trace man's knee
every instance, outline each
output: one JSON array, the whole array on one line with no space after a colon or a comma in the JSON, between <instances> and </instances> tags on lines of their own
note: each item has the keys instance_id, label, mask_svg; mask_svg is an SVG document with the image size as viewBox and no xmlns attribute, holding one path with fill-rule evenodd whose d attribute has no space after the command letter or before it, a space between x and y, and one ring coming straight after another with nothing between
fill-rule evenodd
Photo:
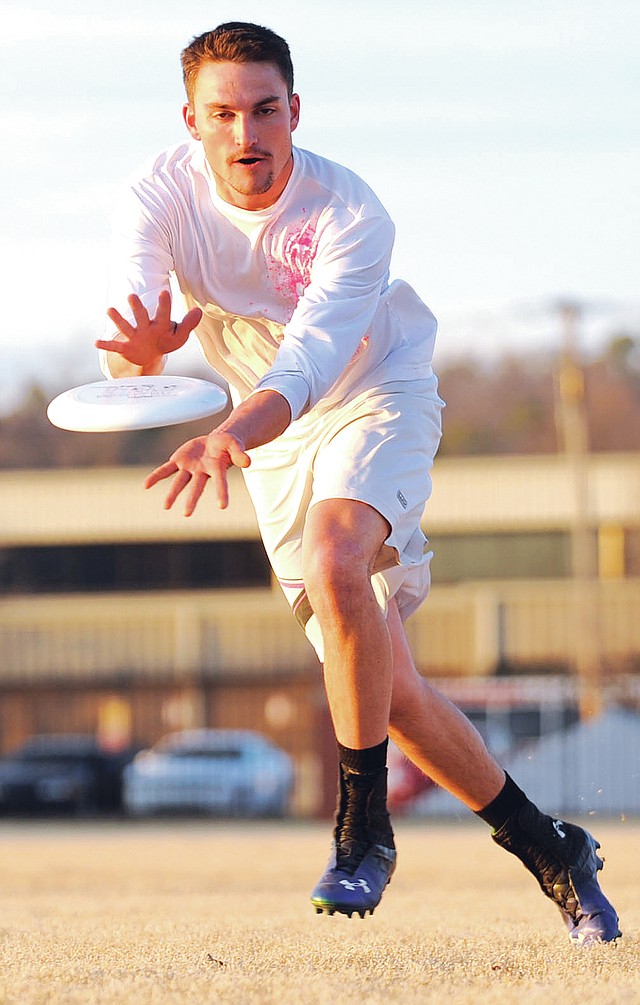
<instances>
[{"instance_id":1,"label":"man's knee","mask_svg":"<svg viewBox=\"0 0 640 1005\"><path fill-rule=\"evenodd\" d=\"M369 578L366 558L354 548L344 547L338 539L332 538L327 540L316 542L307 552L304 570L304 580L307 593L314 609L319 610L325 607L341 606L356 593L367 586Z\"/></svg>"},{"instance_id":2,"label":"man's knee","mask_svg":"<svg viewBox=\"0 0 640 1005\"><path fill-rule=\"evenodd\" d=\"M315 592L327 590L332 593L343 592L359 585L370 578L376 558L388 533L386 521L377 512L367 505L354 500L330 499L321 502L312 507L308 515L303 543L304 580L308 590Z\"/></svg>"}]
</instances>

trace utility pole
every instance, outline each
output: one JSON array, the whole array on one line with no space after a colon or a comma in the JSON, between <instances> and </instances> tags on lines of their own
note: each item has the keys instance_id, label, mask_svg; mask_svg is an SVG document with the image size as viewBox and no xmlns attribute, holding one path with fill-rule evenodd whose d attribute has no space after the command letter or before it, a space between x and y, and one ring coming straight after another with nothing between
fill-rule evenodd
<instances>
[{"instance_id":1,"label":"utility pole","mask_svg":"<svg viewBox=\"0 0 640 1005\"><path fill-rule=\"evenodd\" d=\"M556 420L560 449L564 454L569 472L572 497L570 528L572 595L571 615L575 666L578 683L580 718L585 719L601 714L603 707L601 658L600 609L599 602L597 537L591 521L590 504L588 424L583 371L578 344L577 329L579 310L575 303L567 302L560 305L563 335L563 343L558 368L556 394Z\"/></svg>"}]
</instances>

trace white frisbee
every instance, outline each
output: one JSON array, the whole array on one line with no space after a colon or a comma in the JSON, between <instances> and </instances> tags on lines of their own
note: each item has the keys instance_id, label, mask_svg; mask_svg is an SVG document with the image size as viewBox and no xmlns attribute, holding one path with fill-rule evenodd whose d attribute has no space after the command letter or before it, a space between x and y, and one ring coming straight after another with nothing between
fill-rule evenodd
<instances>
[{"instance_id":1,"label":"white frisbee","mask_svg":"<svg viewBox=\"0 0 640 1005\"><path fill-rule=\"evenodd\" d=\"M198 378L162 375L158 376L142 376L98 381L75 387L60 394L50 402L46 413L51 423L62 429L84 432L109 432L150 428L177 424L206 417L220 412L226 407L228 399L226 392L218 385Z\"/></svg>"}]
</instances>

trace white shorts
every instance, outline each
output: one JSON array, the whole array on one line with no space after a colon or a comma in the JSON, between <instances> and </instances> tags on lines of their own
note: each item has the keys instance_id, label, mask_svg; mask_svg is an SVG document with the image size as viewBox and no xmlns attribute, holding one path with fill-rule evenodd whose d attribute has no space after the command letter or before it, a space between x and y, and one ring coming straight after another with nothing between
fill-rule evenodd
<instances>
[{"instance_id":1,"label":"white shorts","mask_svg":"<svg viewBox=\"0 0 640 1005\"><path fill-rule=\"evenodd\" d=\"M425 504L431 493L430 472L441 436L441 410L444 404L438 395L436 376L423 380L389 382L361 393L323 414L319 407L291 424L287 431L271 443L251 451L252 465L243 472L256 513L264 545L274 572L296 616L323 661L322 635L305 594L302 561L302 538L307 512L318 501L333 498L348 498L369 504L387 520L391 529L385 543L395 550L396 564L372 575L372 584L378 601L385 613L389 598L395 597L402 617L407 618L429 594L431 552L420 526Z\"/></svg>"}]
</instances>

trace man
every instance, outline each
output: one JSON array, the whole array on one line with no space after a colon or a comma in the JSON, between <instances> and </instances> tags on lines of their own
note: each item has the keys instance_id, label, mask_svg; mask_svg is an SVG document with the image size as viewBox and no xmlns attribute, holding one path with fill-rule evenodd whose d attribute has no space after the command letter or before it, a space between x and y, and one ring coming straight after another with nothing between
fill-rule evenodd
<instances>
[{"instance_id":1,"label":"man","mask_svg":"<svg viewBox=\"0 0 640 1005\"><path fill-rule=\"evenodd\" d=\"M181 55L187 98L183 116L192 141L164 152L126 191L116 224L111 318L114 336L97 341L109 376L160 373L167 354L181 346L194 329L207 361L230 382L234 409L211 434L187 442L147 478L147 488L171 477L165 507L183 497L187 516L194 511L210 479L220 508L228 506L227 469L242 467L272 566L295 614L321 658L340 758L338 802L331 859L311 898L317 912L373 913L395 868L396 852L386 802L386 751L389 734L425 773L453 793L492 826L494 839L519 857L560 909L575 942L609 941L619 936L617 915L598 887L596 841L582 829L542 815L495 762L468 720L416 673L402 624L428 592L430 556L419 523L430 489L430 470L439 440L441 402L431 364L436 325L432 314L405 282L388 283L394 226L370 189L347 169L291 145L301 110L287 43L268 29L234 21L194 39ZM174 272L190 310L180 321L172 321L169 275Z\"/></svg>"}]
</instances>

